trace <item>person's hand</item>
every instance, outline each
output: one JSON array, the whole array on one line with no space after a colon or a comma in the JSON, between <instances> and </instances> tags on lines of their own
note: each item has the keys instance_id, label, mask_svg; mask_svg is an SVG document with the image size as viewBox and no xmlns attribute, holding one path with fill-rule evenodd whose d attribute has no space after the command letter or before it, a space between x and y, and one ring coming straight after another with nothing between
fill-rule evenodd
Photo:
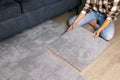
<instances>
[{"instance_id":1,"label":"person's hand","mask_svg":"<svg viewBox=\"0 0 120 80\"><path fill-rule=\"evenodd\" d=\"M67 31L69 31L75 28L76 24L77 23L72 23L70 27L69 27Z\"/></svg>"},{"instance_id":2,"label":"person's hand","mask_svg":"<svg viewBox=\"0 0 120 80\"><path fill-rule=\"evenodd\" d=\"M94 33L94 37L96 37L94 38L99 37L101 30L97 29L99 30L96 30Z\"/></svg>"}]
</instances>

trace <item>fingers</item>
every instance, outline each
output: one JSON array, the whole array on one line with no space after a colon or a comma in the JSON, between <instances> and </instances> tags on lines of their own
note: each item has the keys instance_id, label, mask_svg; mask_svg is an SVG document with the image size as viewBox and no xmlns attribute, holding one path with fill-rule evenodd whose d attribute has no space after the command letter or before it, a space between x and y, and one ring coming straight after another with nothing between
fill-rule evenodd
<instances>
[{"instance_id":1,"label":"fingers","mask_svg":"<svg viewBox=\"0 0 120 80\"><path fill-rule=\"evenodd\" d=\"M73 29L74 29L77 24L78 23L72 23L68 30L66 31L69 31Z\"/></svg>"},{"instance_id":2,"label":"fingers","mask_svg":"<svg viewBox=\"0 0 120 80\"><path fill-rule=\"evenodd\" d=\"M99 33L100 32L96 31L94 33L94 38L99 37Z\"/></svg>"},{"instance_id":3,"label":"fingers","mask_svg":"<svg viewBox=\"0 0 120 80\"><path fill-rule=\"evenodd\" d=\"M95 31L94 34L94 38L96 38L97 33Z\"/></svg>"},{"instance_id":4,"label":"fingers","mask_svg":"<svg viewBox=\"0 0 120 80\"><path fill-rule=\"evenodd\" d=\"M74 28L72 24L67 31L69 31L73 29Z\"/></svg>"},{"instance_id":5,"label":"fingers","mask_svg":"<svg viewBox=\"0 0 120 80\"><path fill-rule=\"evenodd\" d=\"M67 31L70 31L72 28L72 26L70 26Z\"/></svg>"}]
</instances>

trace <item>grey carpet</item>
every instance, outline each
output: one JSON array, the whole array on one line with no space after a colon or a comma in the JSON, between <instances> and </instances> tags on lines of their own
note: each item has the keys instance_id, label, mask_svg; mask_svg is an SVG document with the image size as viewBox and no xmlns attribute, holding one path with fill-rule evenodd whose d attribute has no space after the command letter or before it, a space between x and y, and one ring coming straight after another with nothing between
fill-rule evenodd
<instances>
[{"instance_id":1,"label":"grey carpet","mask_svg":"<svg viewBox=\"0 0 120 80\"><path fill-rule=\"evenodd\" d=\"M0 80L84 80L79 74L74 71L61 61L54 56L45 51L42 47L45 44L47 44L55 40L64 33L65 29L56 23L52 21L47 21L47 22L26 31L12 38L2 42L0 42Z\"/></svg>"},{"instance_id":2,"label":"grey carpet","mask_svg":"<svg viewBox=\"0 0 120 80\"><path fill-rule=\"evenodd\" d=\"M47 46L47 47L60 56L68 62L74 66L81 71L87 67L91 62L97 58L100 54L109 44L109 43L102 39L98 37L99 38L94 38L93 35L93 33L83 28L79 27L77 27L77 28L73 30L68 32L65 34L60 38L55 41Z\"/></svg>"},{"instance_id":3,"label":"grey carpet","mask_svg":"<svg viewBox=\"0 0 120 80\"><path fill-rule=\"evenodd\" d=\"M63 35L66 30L66 27L64 27L60 25L59 24L54 22L55 21L50 20L45 22L44 23L37 26L30 30L26 31L25 32L20 35L22 35L27 38L24 39L28 38L32 40L39 45L42 45L50 43L57 39L62 35Z\"/></svg>"}]
</instances>

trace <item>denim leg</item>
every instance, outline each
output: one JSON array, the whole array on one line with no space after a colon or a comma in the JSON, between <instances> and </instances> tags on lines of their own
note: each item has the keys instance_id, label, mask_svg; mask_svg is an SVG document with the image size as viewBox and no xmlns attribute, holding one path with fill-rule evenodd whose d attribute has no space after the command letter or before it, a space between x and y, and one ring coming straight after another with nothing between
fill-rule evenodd
<instances>
[{"instance_id":1,"label":"denim leg","mask_svg":"<svg viewBox=\"0 0 120 80\"><path fill-rule=\"evenodd\" d=\"M114 29L115 31L114 26L114 22L112 22L100 33L100 37L101 37L106 40L107 40L107 41L112 39L114 35ZM95 27L95 30L99 29L100 25L97 24Z\"/></svg>"},{"instance_id":2,"label":"denim leg","mask_svg":"<svg viewBox=\"0 0 120 80\"><path fill-rule=\"evenodd\" d=\"M74 16L68 20L68 26L70 26L75 20L78 16L76 15Z\"/></svg>"},{"instance_id":3,"label":"denim leg","mask_svg":"<svg viewBox=\"0 0 120 80\"><path fill-rule=\"evenodd\" d=\"M114 34L114 22L113 21L100 33L100 37L101 37L106 40L111 40L113 38ZM106 15L99 12L95 12L98 19L98 23L95 27L95 30L99 29L99 28L104 22L106 18Z\"/></svg>"},{"instance_id":4,"label":"denim leg","mask_svg":"<svg viewBox=\"0 0 120 80\"><path fill-rule=\"evenodd\" d=\"M115 22L111 22L100 34L100 36L106 40L111 40L113 38L115 30L114 23Z\"/></svg>"},{"instance_id":5,"label":"denim leg","mask_svg":"<svg viewBox=\"0 0 120 80\"><path fill-rule=\"evenodd\" d=\"M82 26L95 20L96 20L96 17L93 11L87 14L86 15L83 19L78 22L77 26ZM77 17L77 15L73 16L70 20L69 18L68 24L69 26L74 22Z\"/></svg>"}]
</instances>

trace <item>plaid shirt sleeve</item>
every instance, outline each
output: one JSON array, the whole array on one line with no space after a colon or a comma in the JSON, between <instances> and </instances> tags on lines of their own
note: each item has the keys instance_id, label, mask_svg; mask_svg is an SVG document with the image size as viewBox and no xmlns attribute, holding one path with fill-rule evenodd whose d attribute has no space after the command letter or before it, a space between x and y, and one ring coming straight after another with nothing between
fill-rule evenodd
<instances>
[{"instance_id":1,"label":"plaid shirt sleeve","mask_svg":"<svg viewBox=\"0 0 120 80\"><path fill-rule=\"evenodd\" d=\"M90 6L91 2L90 0L87 0L83 9L81 12L84 14L88 13L91 9L91 4Z\"/></svg>"},{"instance_id":2,"label":"plaid shirt sleeve","mask_svg":"<svg viewBox=\"0 0 120 80\"><path fill-rule=\"evenodd\" d=\"M115 20L117 15L118 15L120 6L119 7L120 0L114 0L113 5L111 8L110 12L107 14L107 19L110 20Z\"/></svg>"}]
</instances>

